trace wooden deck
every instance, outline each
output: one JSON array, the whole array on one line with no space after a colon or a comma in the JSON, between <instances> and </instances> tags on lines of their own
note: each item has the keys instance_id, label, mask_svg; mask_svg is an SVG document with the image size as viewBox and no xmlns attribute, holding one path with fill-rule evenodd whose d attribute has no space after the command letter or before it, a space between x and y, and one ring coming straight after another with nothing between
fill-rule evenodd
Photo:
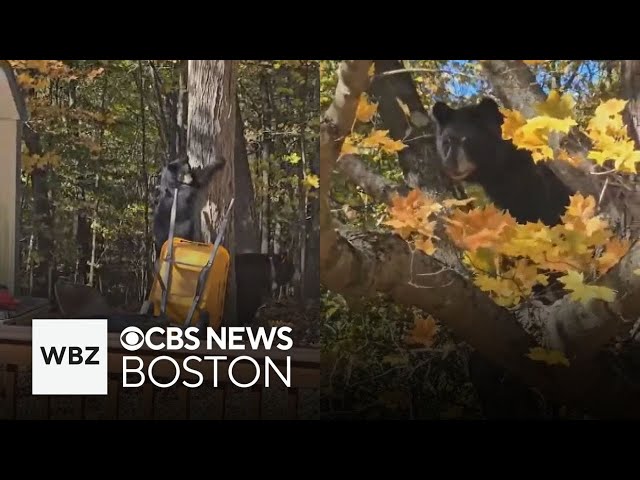
<instances>
[{"instance_id":1,"label":"wooden deck","mask_svg":"<svg viewBox=\"0 0 640 480\"><path fill-rule=\"evenodd\" d=\"M286 389L285 397L275 401L278 407L283 407L286 413L283 418L298 419L301 394L306 390L317 390L320 382L320 349L294 348L286 352L275 349L271 351L227 350L214 349L206 351L202 348L197 350L179 350L160 353L170 356L180 364L184 358L194 355L222 355L228 358L218 362L218 387L206 391L216 397L214 405L207 409L205 417L212 419L227 419L227 404L234 388L228 377L228 367L232 360L239 356L251 356L262 366L266 354L282 372L286 372L286 357L291 357L291 388ZM0 383L0 418L18 418L18 375L29 378L29 391L26 397L39 403L38 418L50 418L52 397L30 396L30 367L32 362L31 327L2 325L0 329L0 381L4 376L4 381ZM116 419L121 417L120 401L127 390L135 391L141 395L141 407L134 418L141 419L157 419L158 389L146 379L145 385L137 389L122 388L122 356L133 354L142 358L145 366L160 354L145 347L133 353L122 348L118 334L109 334L108 350L109 392L107 397L95 397L106 401L99 416L106 419ZM178 413L179 418L202 418L202 414L191 417L191 398L202 394L205 390L200 388L191 389L183 386L179 380L176 386L162 390L172 391L176 396ZM251 418L263 418L263 394L266 388L263 383L264 378L261 374L259 381L249 389L248 404L241 408ZM87 407L87 397L71 397L74 407L73 418L95 418L93 407ZM234 380L248 383L255 377L255 369L246 362L238 363L233 368ZM189 367L202 373L205 386L213 387L213 362L190 362ZM159 362L154 369L155 379L175 377L175 371L169 361ZM181 368L179 378L193 381L197 377ZM270 380L281 385L281 380L273 373Z\"/></svg>"}]
</instances>

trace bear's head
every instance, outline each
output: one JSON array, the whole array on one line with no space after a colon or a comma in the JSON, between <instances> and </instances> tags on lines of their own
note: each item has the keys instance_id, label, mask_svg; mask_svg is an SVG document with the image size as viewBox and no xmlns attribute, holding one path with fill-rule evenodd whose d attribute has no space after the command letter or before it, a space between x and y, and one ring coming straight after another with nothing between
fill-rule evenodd
<instances>
[{"instance_id":1,"label":"bear's head","mask_svg":"<svg viewBox=\"0 0 640 480\"><path fill-rule=\"evenodd\" d=\"M465 106L458 108L453 108L443 102L436 102L432 109L432 114L437 126L436 141L437 149L442 159L444 170L448 176L457 181L468 180L472 181L476 179L478 170L487 171L494 171L499 165L501 157L500 152L506 143L502 138L501 128L504 118L497 104L494 100L485 97L478 104Z\"/></svg>"},{"instance_id":2,"label":"bear's head","mask_svg":"<svg viewBox=\"0 0 640 480\"><path fill-rule=\"evenodd\" d=\"M193 182L192 169L189 163L189 158L185 155L172 160L173 161L168 162L162 173L161 185L165 188L174 189L178 187L182 184L190 185Z\"/></svg>"}]
</instances>

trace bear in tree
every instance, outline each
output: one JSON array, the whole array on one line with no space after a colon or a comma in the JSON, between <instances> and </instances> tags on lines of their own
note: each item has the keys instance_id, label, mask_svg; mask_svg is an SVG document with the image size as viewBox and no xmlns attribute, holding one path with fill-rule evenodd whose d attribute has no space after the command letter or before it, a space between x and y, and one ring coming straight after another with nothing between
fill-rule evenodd
<instances>
[{"instance_id":1,"label":"bear in tree","mask_svg":"<svg viewBox=\"0 0 640 480\"><path fill-rule=\"evenodd\" d=\"M511 141L502 138L502 125L504 118L495 101L485 97L477 104L454 108L443 102L436 102L431 110L437 126L436 143L445 173L455 181L466 181L479 184L497 207L506 210L520 223L541 221L550 226L558 224L568 205L573 192L559 180L548 166L543 163L535 164L530 152L516 147ZM484 415L489 418L520 418L535 417L540 414L539 398L525 385L474 351L469 362L470 376L480 398Z\"/></svg>"},{"instance_id":2,"label":"bear in tree","mask_svg":"<svg viewBox=\"0 0 640 480\"><path fill-rule=\"evenodd\" d=\"M547 225L553 226L559 222L569 203L569 198L573 192L558 179L548 166L543 163L535 164L529 151L517 148L511 141L503 139L501 129L504 118L496 102L486 96L478 104L454 108L443 102L436 102L431 110L437 126L436 139L437 149L442 159L444 169L447 175L457 182L463 180L480 184L496 206L507 211L520 223L541 221Z\"/></svg>"},{"instance_id":3,"label":"bear in tree","mask_svg":"<svg viewBox=\"0 0 640 480\"><path fill-rule=\"evenodd\" d=\"M169 235L171 212L174 196L174 189L178 190L174 236L189 240L194 240L196 218L194 212L197 205L202 202L216 173L222 169L226 163L226 158L216 158L213 163L201 168L191 168L188 157L184 156L168 162L162 170L159 184L156 188L154 202L153 233L157 256Z\"/></svg>"}]
</instances>

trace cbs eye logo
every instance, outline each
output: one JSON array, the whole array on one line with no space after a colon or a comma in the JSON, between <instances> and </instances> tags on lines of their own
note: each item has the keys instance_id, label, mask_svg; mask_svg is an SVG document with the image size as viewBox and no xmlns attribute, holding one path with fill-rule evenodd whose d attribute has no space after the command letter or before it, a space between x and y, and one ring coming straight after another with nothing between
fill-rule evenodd
<instances>
[{"instance_id":1,"label":"cbs eye logo","mask_svg":"<svg viewBox=\"0 0 640 480\"><path fill-rule=\"evenodd\" d=\"M125 328L121 333L120 338L121 345L127 350L130 351L135 351L139 349L144 343L145 339L144 335L140 329L134 326Z\"/></svg>"}]
</instances>

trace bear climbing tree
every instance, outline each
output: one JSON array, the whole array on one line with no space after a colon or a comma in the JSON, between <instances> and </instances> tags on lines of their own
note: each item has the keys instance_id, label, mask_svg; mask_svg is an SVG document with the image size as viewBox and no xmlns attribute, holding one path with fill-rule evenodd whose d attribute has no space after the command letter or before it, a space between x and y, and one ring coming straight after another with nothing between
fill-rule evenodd
<instances>
[{"instance_id":1,"label":"bear climbing tree","mask_svg":"<svg viewBox=\"0 0 640 480\"><path fill-rule=\"evenodd\" d=\"M635 347L630 342L623 356L607 348L613 339L630 334L629 318L637 318L640 309L640 247L635 240L639 237L640 197L628 184L640 155L622 120L626 101L613 99L595 104L582 125L577 125L574 99L559 89L543 92L530 68L534 61L486 61L478 63L502 105L487 100L456 108L439 102L428 113L417 94L414 80L399 61L344 61L339 64L335 89L321 125L321 280L326 287L356 305L359 299L385 293L392 303L417 307L430 316L417 322L409 337L423 341L435 321L448 327L490 361L559 404L578 407L598 416L637 417L640 392L623 365ZM352 231L337 223L335 199L329 196L337 180L332 169L387 206L383 224L388 233ZM376 174L365 160L380 153L395 154L403 173L400 181ZM563 295L548 305L535 301L534 288L547 283L554 276L564 287ZM482 186L490 200L483 205L475 195L461 199L456 184L463 179ZM375 128L358 127L371 123L376 117ZM606 178L615 171L615 181Z\"/></svg>"}]
</instances>

